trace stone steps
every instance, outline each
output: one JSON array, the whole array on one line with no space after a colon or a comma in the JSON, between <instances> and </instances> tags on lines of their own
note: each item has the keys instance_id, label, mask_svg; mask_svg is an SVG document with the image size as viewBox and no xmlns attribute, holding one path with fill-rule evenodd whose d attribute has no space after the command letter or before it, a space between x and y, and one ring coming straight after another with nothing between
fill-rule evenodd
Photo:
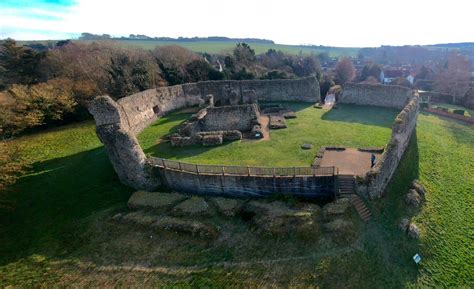
<instances>
[{"instance_id":1,"label":"stone steps","mask_svg":"<svg viewBox=\"0 0 474 289\"><path fill-rule=\"evenodd\" d=\"M363 221L366 222L370 221L372 215L370 211L367 207L363 201L358 195L354 194L353 193L350 197L351 202L354 206L357 212Z\"/></svg>"},{"instance_id":2,"label":"stone steps","mask_svg":"<svg viewBox=\"0 0 474 289\"><path fill-rule=\"evenodd\" d=\"M354 194L354 177L350 175L339 175L337 179L338 183L339 192L339 196L346 196Z\"/></svg>"}]
</instances>

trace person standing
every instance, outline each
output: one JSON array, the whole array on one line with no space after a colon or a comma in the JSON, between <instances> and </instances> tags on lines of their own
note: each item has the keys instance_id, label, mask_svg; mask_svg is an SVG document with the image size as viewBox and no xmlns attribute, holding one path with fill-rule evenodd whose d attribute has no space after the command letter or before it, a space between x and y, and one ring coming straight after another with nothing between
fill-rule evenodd
<instances>
[{"instance_id":1,"label":"person standing","mask_svg":"<svg viewBox=\"0 0 474 289\"><path fill-rule=\"evenodd\" d=\"M371 157L371 168L373 168L376 163L376 157L372 152Z\"/></svg>"}]
</instances>

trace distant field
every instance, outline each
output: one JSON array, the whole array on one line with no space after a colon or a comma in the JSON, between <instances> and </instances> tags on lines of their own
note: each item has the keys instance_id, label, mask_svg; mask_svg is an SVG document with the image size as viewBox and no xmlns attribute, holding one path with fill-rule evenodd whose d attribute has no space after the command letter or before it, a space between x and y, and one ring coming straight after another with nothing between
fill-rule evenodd
<instances>
[{"instance_id":1,"label":"distant field","mask_svg":"<svg viewBox=\"0 0 474 289\"><path fill-rule=\"evenodd\" d=\"M167 41L149 40L115 40L113 41L130 47L139 47L145 49L152 49L158 46L171 45L177 45L185 47L195 52L202 53L206 52L215 54L229 52L238 42L218 41L204 41L190 42ZM337 57L342 55L347 56L357 56L358 48L326 47L323 46L319 47L297 46L292 45L253 43L248 44L254 49L257 54L265 53L269 49L276 49L291 54L300 54L298 53L308 54L313 53L318 54L326 51L332 57ZM18 41L22 44L33 43L47 43L52 41ZM82 40L74 40L78 42L92 42L94 41Z\"/></svg>"}]
</instances>

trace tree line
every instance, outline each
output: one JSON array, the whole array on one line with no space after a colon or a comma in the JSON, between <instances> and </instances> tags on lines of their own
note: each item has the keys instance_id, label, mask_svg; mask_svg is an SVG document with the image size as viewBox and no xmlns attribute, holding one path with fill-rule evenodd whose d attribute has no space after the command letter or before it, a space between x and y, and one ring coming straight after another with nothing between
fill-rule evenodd
<instances>
[{"instance_id":1,"label":"tree line","mask_svg":"<svg viewBox=\"0 0 474 289\"><path fill-rule=\"evenodd\" d=\"M31 128L52 125L90 118L85 106L97 95L106 94L118 99L137 92L153 88L190 82L214 80L277 79L299 78L313 75L319 80L322 97L330 91L341 91L341 85L353 81L371 84L379 83L383 67L375 61L364 61L362 66L355 70L354 65L368 51L362 49L358 59L342 57L336 61L326 53L303 55L294 55L271 49L258 56L250 45L244 42L238 43L232 50L222 54L196 53L178 45L158 46L151 50L128 47L112 41L82 42L60 41L46 49L35 49L31 47L18 45L13 39L7 39L0 44L0 138L11 137ZM432 90L453 94L457 101L469 104L473 93L470 87L470 64L467 58L459 54L453 53L441 59L436 67L420 65L414 82L417 88ZM397 59L407 61L412 57L422 53L418 47L413 48L384 49L395 53ZM392 84L414 87L404 76L394 80ZM326 66L323 74L321 62Z\"/></svg>"},{"instance_id":2,"label":"tree line","mask_svg":"<svg viewBox=\"0 0 474 289\"><path fill-rule=\"evenodd\" d=\"M0 134L2 138L15 136L28 129L83 119L90 117L86 108L88 102L98 95L107 94L116 99L144 90L163 86L210 80L276 79L304 77L314 75L322 79L320 59L325 59L328 55L292 55L271 49L261 55L256 55L251 46L243 42L236 45L233 50L225 54L198 54L180 46L159 46L152 50L126 47L117 43L104 41L92 42L82 42L60 41L50 48L37 50L30 47L18 45L12 38L2 41L0 48Z\"/></svg>"}]
</instances>

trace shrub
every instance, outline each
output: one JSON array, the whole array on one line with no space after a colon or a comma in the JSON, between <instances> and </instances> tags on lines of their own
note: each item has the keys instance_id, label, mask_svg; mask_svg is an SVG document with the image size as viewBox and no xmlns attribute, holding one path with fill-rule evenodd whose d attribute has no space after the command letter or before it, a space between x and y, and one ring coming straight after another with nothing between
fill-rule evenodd
<instances>
[{"instance_id":1,"label":"shrub","mask_svg":"<svg viewBox=\"0 0 474 289\"><path fill-rule=\"evenodd\" d=\"M6 142L2 141L0 144L0 190L4 189L7 186L15 183L18 178L24 171L27 166L25 160L20 157L18 149L8 146Z\"/></svg>"},{"instance_id":2,"label":"shrub","mask_svg":"<svg viewBox=\"0 0 474 289\"><path fill-rule=\"evenodd\" d=\"M59 79L55 79L47 82L31 86L19 85L14 85L7 91L8 103L0 104L0 134L7 137L15 135L28 128L51 123L62 119L64 115L73 111L77 103L73 100L73 82L69 80Z\"/></svg>"}]
</instances>

